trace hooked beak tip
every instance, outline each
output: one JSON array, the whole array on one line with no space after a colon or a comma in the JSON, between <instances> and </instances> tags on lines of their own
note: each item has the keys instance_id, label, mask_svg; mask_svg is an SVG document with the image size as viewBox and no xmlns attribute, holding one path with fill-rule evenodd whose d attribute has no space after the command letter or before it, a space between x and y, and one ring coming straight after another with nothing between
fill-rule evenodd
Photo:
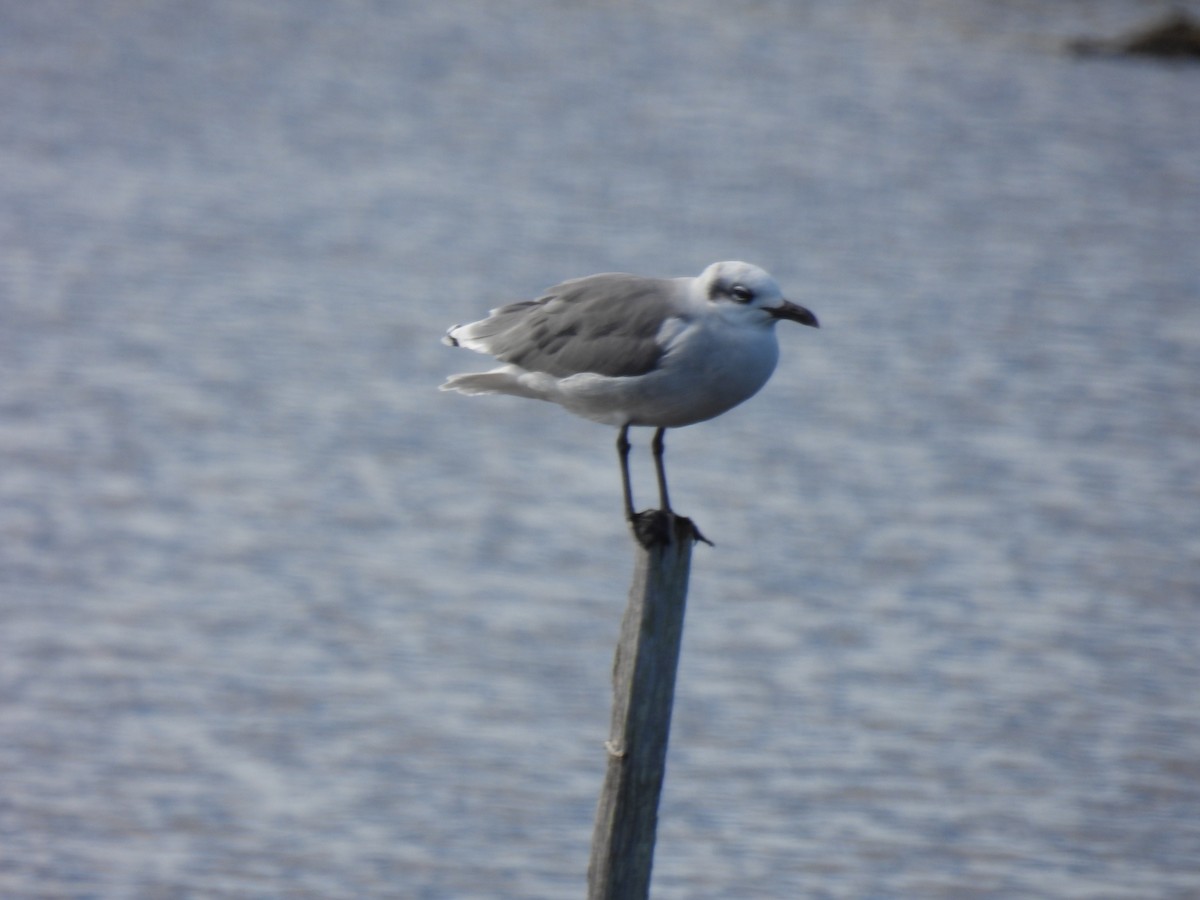
<instances>
[{"instance_id":1,"label":"hooked beak tip","mask_svg":"<svg viewBox=\"0 0 1200 900\"><path fill-rule=\"evenodd\" d=\"M785 319L819 329L819 323L815 314L803 306L784 300L781 306L771 308L767 310L777 319Z\"/></svg>"}]
</instances>

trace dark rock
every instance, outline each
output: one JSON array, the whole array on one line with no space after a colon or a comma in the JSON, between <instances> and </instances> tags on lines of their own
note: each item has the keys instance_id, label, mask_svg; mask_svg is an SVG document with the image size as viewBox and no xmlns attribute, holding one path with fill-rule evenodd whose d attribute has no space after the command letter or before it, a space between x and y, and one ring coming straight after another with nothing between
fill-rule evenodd
<instances>
[{"instance_id":1,"label":"dark rock","mask_svg":"<svg viewBox=\"0 0 1200 900\"><path fill-rule=\"evenodd\" d=\"M1156 23L1134 32L1123 38L1104 40L1081 38L1068 43L1068 48L1076 53L1086 55L1133 55L1175 59L1189 59L1200 60L1200 23L1182 11L1175 11Z\"/></svg>"}]
</instances>

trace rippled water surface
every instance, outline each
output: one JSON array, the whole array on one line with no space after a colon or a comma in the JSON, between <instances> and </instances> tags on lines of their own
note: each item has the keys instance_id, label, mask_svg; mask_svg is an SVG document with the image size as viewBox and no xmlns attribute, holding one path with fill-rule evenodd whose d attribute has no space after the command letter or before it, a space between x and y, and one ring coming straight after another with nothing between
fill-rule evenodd
<instances>
[{"instance_id":1,"label":"rippled water surface","mask_svg":"<svg viewBox=\"0 0 1200 900\"><path fill-rule=\"evenodd\" d=\"M782 365L762 395L719 420L668 435L674 499L718 545L696 551L653 887L658 898L925 897L1187 898L1200 894L1200 66L1069 57L1065 38L1118 32L1166 6L1135 2L510 3L56 2L0 10L0 637L0 893L6 897L581 897L608 724L609 670L633 553L622 523L612 431L527 400L439 395L441 377L486 363L438 344L443 328L567 277L608 269L679 276L726 257L760 263L823 321L821 331L781 326ZM645 435L638 435L638 490L652 496Z\"/></svg>"}]
</instances>

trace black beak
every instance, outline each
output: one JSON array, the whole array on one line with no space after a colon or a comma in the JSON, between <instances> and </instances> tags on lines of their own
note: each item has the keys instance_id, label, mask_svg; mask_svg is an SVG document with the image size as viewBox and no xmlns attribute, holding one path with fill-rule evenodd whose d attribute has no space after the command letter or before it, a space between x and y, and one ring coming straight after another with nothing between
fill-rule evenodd
<instances>
[{"instance_id":1,"label":"black beak","mask_svg":"<svg viewBox=\"0 0 1200 900\"><path fill-rule=\"evenodd\" d=\"M784 300L781 306L768 308L764 310L777 319L785 319L816 328L820 327L817 318L810 310L797 304Z\"/></svg>"}]
</instances>

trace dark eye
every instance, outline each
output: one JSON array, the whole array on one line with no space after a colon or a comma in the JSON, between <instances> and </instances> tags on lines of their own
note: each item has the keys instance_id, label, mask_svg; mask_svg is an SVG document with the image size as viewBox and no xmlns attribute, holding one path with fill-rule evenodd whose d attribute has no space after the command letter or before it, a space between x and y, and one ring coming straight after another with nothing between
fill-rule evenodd
<instances>
[{"instance_id":1,"label":"dark eye","mask_svg":"<svg viewBox=\"0 0 1200 900\"><path fill-rule=\"evenodd\" d=\"M740 303L748 303L752 301L754 297L753 292L748 288L739 284L734 286L730 289L730 293L734 300Z\"/></svg>"}]
</instances>

